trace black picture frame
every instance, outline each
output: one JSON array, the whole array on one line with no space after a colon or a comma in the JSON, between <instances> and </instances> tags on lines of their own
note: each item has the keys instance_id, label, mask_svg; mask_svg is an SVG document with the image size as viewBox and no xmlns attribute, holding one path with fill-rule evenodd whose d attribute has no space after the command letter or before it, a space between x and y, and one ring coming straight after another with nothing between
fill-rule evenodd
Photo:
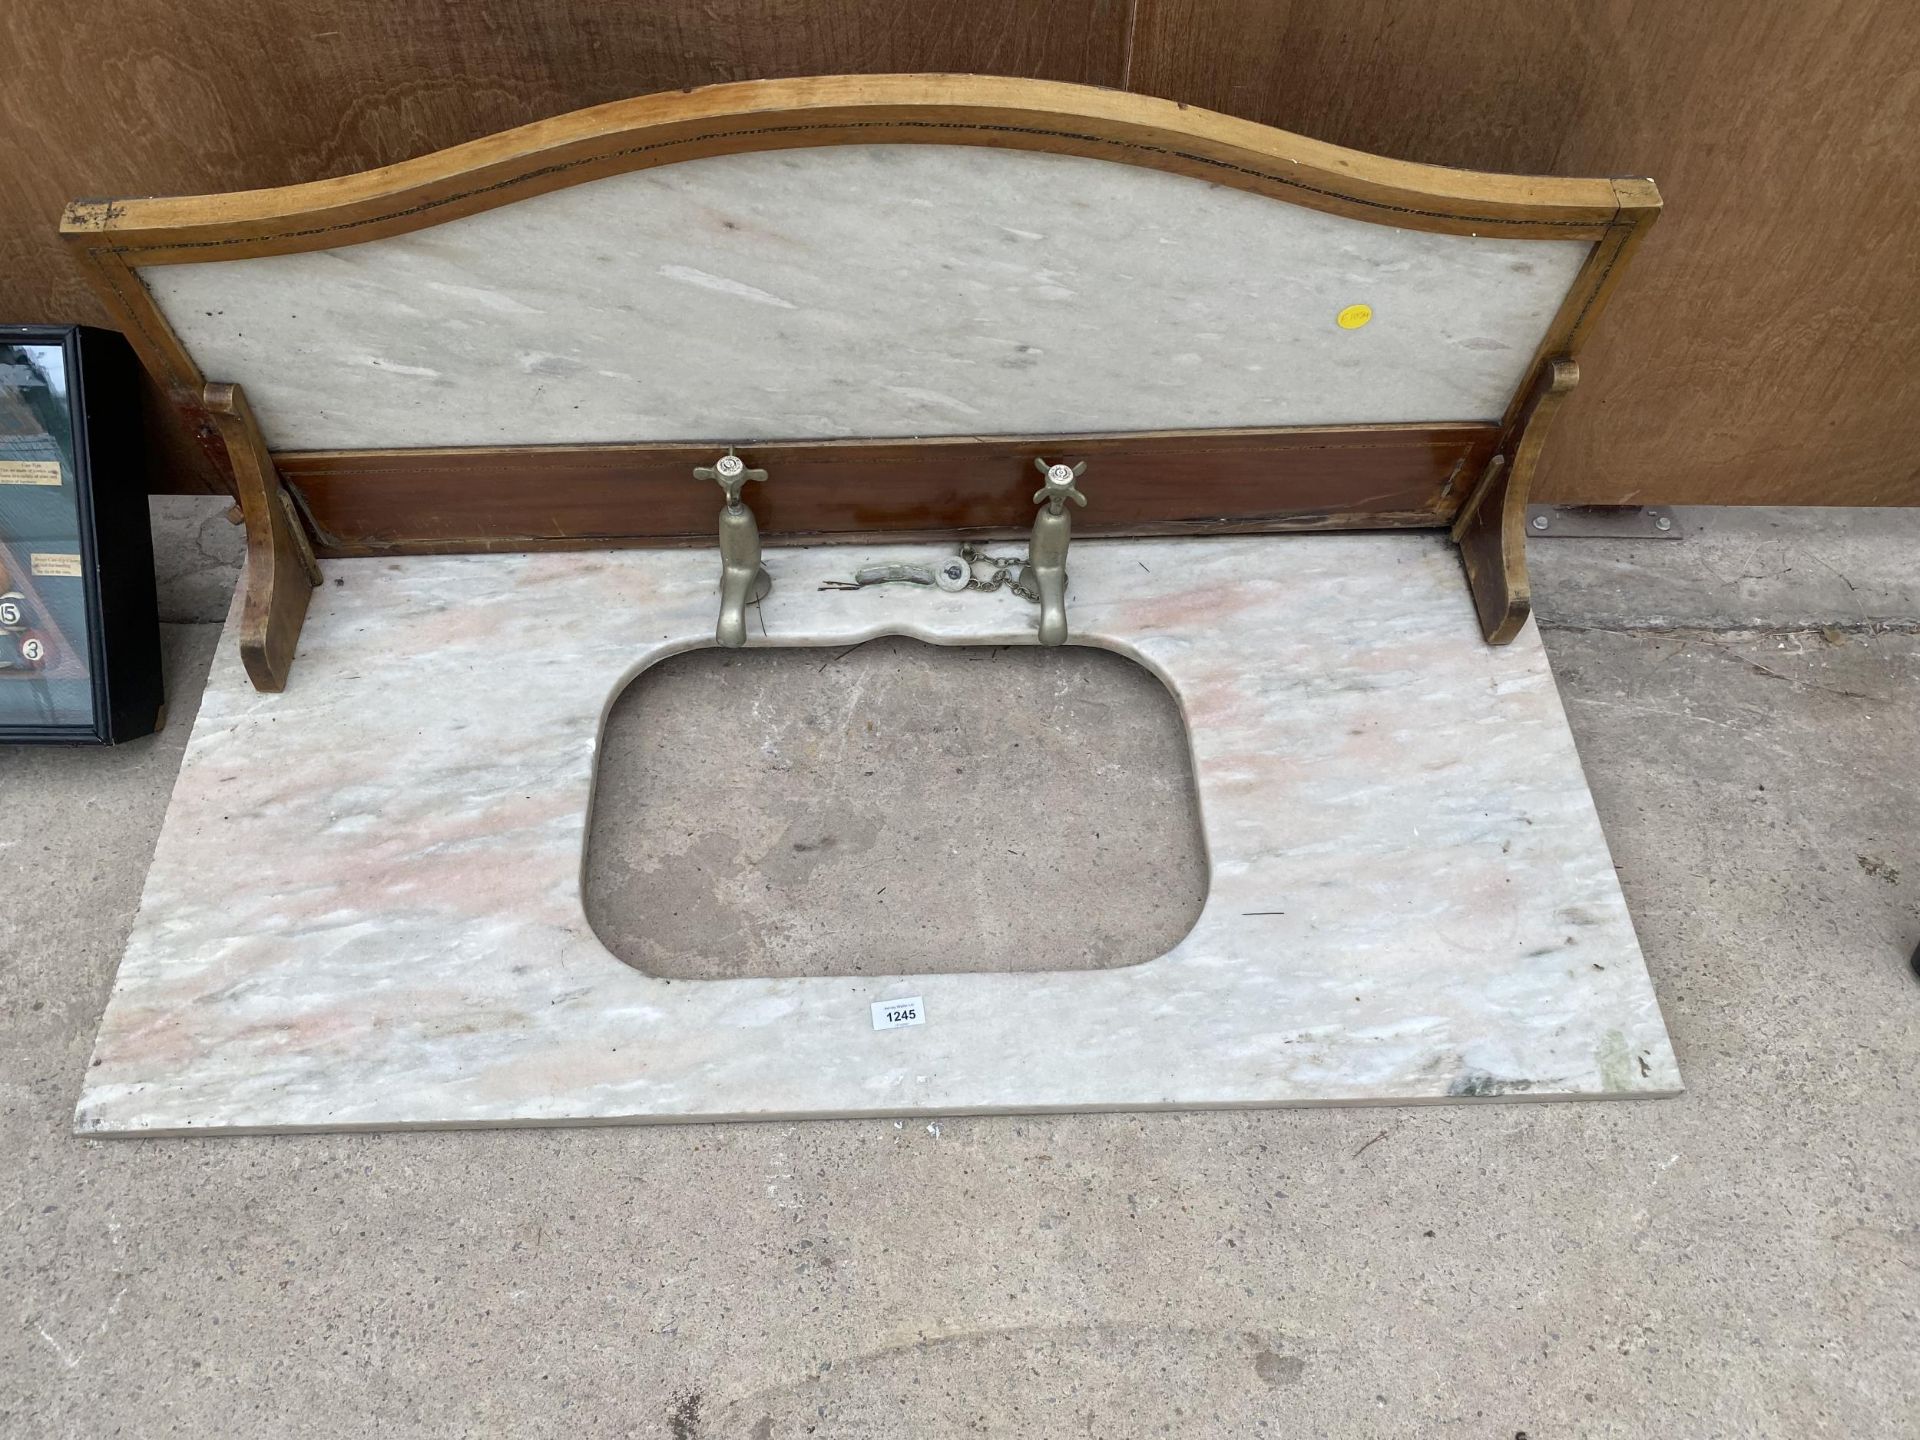
<instances>
[{"instance_id":1,"label":"black picture frame","mask_svg":"<svg viewBox=\"0 0 1920 1440\"><path fill-rule=\"evenodd\" d=\"M85 641L93 711L88 722L39 723L12 721L0 710L0 743L113 744L155 733L165 722L165 698L147 497L147 471L141 424L139 364L131 348L119 333L86 326L0 325L0 345L59 347L65 369L72 465L86 622ZM33 682L18 676L0 676L0 686Z\"/></svg>"}]
</instances>

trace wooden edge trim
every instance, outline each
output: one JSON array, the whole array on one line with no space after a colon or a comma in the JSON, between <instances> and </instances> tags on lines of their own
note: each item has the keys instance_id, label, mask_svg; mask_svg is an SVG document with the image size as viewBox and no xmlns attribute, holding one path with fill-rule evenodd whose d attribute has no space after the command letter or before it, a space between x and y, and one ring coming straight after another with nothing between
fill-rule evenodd
<instances>
[{"instance_id":1,"label":"wooden edge trim","mask_svg":"<svg viewBox=\"0 0 1920 1440\"><path fill-rule=\"evenodd\" d=\"M1517 389L1502 419L1502 428L1510 430L1518 423L1523 410L1531 403L1532 379L1555 358L1576 359L1621 282L1629 262L1662 211L1662 200L1653 180L1641 178L1612 181L1619 208L1613 221L1594 245L1537 348L1528 371L1529 381Z\"/></svg>"},{"instance_id":2,"label":"wooden edge trim","mask_svg":"<svg viewBox=\"0 0 1920 1440\"><path fill-rule=\"evenodd\" d=\"M224 439L248 535L239 648L247 672L257 691L274 692L284 690L313 588L322 579L315 556L278 475L244 391L238 384L208 384L201 401Z\"/></svg>"},{"instance_id":3,"label":"wooden edge trim","mask_svg":"<svg viewBox=\"0 0 1920 1440\"><path fill-rule=\"evenodd\" d=\"M1599 238L1618 216L1621 198L1612 180L1517 176L1458 170L1379 157L1169 100L1065 82L975 75L906 74L757 80L642 96L565 114L375 170L287 187L182 198L78 200L67 206L61 229L149 266L330 248L419 229L594 178L710 155L861 142L966 144L1078 154L1192 175L1307 206L1398 227L1462 234L1493 233L1540 238Z\"/></svg>"},{"instance_id":4,"label":"wooden edge trim","mask_svg":"<svg viewBox=\"0 0 1920 1440\"><path fill-rule=\"evenodd\" d=\"M583 534L513 538L505 541L478 536L410 540L403 543L339 540L316 544L316 553L325 560L451 555L562 553L595 550L662 549L713 549L716 539L704 531L679 535ZM1378 511L1362 515L1333 512L1203 521L1172 521L1074 532L1083 540L1104 540L1354 532L1444 530L1445 524L1426 511ZM1021 542L1031 534L1031 520L1026 526L947 527L857 530L822 532L788 531L761 535L765 551L822 546L845 546Z\"/></svg>"},{"instance_id":5,"label":"wooden edge trim","mask_svg":"<svg viewBox=\"0 0 1920 1440\"><path fill-rule=\"evenodd\" d=\"M135 269L109 246L88 244L79 247L80 268L114 324L133 347L153 380L161 387L229 493L236 493L227 443L203 399L207 384L197 365L171 329Z\"/></svg>"},{"instance_id":6,"label":"wooden edge trim","mask_svg":"<svg viewBox=\"0 0 1920 1440\"><path fill-rule=\"evenodd\" d=\"M1454 521L1451 534L1459 549L1484 637L1489 644L1505 645L1517 635L1530 612L1530 588L1525 559L1527 497L1550 424L1559 406L1578 383L1579 368L1571 358L1553 358L1536 372L1520 418L1503 433L1501 444Z\"/></svg>"},{"instance_id":7,"label":"wooden edge trim","mask_svg":"<svg viewBox=\"0 0 1920 1440\"><path fill-rule=\"evenodd\" d=\"M915 465L931 457L976 453L984 449L1137 453L1169 459L1203 458L1284 447L1371 451L1436 443L1469 443L1499 428L1486 420L1433 422L1376 422L1359 424L988 435L979 434L880 439L781 439L740 441L728 438L608 443L349 449L281 450L271 456L285 477L317 472L381 474L468 471L478 465L530 467L538 471L618 468L662 461L697 463L730 447L765 459L830 461L842 465L889 466Z\"/></svg>"},{"instance_id":8,"label":"wooden edge trim","mask_svg":"<svg viewBox=\"0 0 1920 1440\"><path fill-rule=\"evenodd\" d=\"M1662 199L1652 179L1632 178L1612 181L1618 204L1615 220L1593 248L1535 354L1529 382L1516 392L1501 423L1501 441L1478 485L1455 518L1451 532L1460 549L1482 628L1489 643L1504 644L1514 639L1530 612L1530 589L1524 555L1526 507L1546 432L1558 407L1579 380L1577 356L1619 286L1629 263L1662 211Z\"/></svg>"}]
</instances>

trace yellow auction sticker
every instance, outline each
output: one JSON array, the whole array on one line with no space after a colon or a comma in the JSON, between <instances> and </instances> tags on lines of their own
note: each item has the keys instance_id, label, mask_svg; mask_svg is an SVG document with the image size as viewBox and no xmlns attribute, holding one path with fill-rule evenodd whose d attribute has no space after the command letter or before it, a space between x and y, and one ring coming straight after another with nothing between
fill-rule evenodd
<instances>
[{"instance_id":1,"label":"yellow auction sticker","mask_svg":"<svg viewBox=\"0 0 1920 1440\"><path fill-rule=\"evenodd\" d=\"M1371 307L1365 304L1355 304L1342 309L1336 317L1336 322L1340 328L1349 330L1358 329L1368 324L1374 314Z\"/></svg>"}]
</instances>

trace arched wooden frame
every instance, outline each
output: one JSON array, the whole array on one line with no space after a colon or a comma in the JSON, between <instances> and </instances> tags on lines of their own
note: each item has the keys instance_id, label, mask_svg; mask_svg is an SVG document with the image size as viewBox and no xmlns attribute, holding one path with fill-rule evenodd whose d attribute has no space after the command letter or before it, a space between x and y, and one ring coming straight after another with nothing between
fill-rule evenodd
<instances>
[{"instance_id":1,"label":"arched wooden frame","mask_svg":"<svg viewBox=\"0 0 1920 1440\"><path fill-rule=\"evenodd\" d=\"M962 75L889 75L755 81L640 97L556 117L377 170L289 187L191 198L75 201L61 224L114 316L232 483L285 481L321 555L687 543L710 539L706 502L683 479L712 446L675 444L284 453L273 457L223 388L211 404L203 377L137 275L140 267L322 250L414 231L594 179L712 155L854 143L962 144L1070 154L1159 169L1382 225L1435 233L1588 240L1594 244L1500 423L1320 427L1131 435L754 444L750 458L789 481L762 527L770 544L874 533L996 535L1024 526L1028 459L1036 449L1098 458L1106 516L1087 516L1086 533L1135 534L1328 528L1450 527L1461 545L1487 639L1510 640L1528 613L1520 518L1544 423L1578 372L1572 362L1661 202L1650 180L1501 176L1390 160L1160 99L1059 82ZM927 480L884 522L850 520L831 500L862 468L908 462ZM1212 484L1198 517L1155 514L1154 498L1185 464ZM509 487L540 493L523 516ZM636 506L652 518L645 534L629 528ZM410 528L408 514L434 514L436 528ZM246 513L279 516L271 495ZM284 655L257 673L284 677ZM275 526L283 547L306 540ZM236 464L237 445L260 453Z\"/></svg>"}]
</instances>

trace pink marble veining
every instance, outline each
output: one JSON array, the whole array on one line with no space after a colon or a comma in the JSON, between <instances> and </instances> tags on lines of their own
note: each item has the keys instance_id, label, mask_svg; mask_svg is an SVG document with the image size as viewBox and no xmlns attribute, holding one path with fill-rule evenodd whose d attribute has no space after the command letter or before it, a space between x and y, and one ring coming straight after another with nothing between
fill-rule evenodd
<instances>
[{"instance_id":1,"label":"pink marble veining","mask_svg":"<svg viewBox=\"0 0 1920 1440\"><path fill-rule=\"evenodd\" d=\"M1330 535L1076 544L1069 615L1076 640L1129 653L1167 680L1187 716L1213 884L1199 923L1169 955L1135 968L1089 972L664 982L609 955L584 920L579 881L598 732L611 699L647 664L711 640L717 563L705 551L426 558L328 563L285 694L253 692L226 637L190 742L75 1119L81 1133L165 1133L882 1114L1653 1096L1677 1091L1678 1071L1546 662L1532 629L1504 650L1481 643L1454 552L1437 536ZM932 557L935 546L772 550L775 590L750 622L750 644L841 645L892 632L944 643L1031 643L1035 610L1017 597L890 587L840 593L816 587L875 558ZM908 993L926 998L926 1025L875 1033L869 1003Z\"/></svg>"}]
</instances>

